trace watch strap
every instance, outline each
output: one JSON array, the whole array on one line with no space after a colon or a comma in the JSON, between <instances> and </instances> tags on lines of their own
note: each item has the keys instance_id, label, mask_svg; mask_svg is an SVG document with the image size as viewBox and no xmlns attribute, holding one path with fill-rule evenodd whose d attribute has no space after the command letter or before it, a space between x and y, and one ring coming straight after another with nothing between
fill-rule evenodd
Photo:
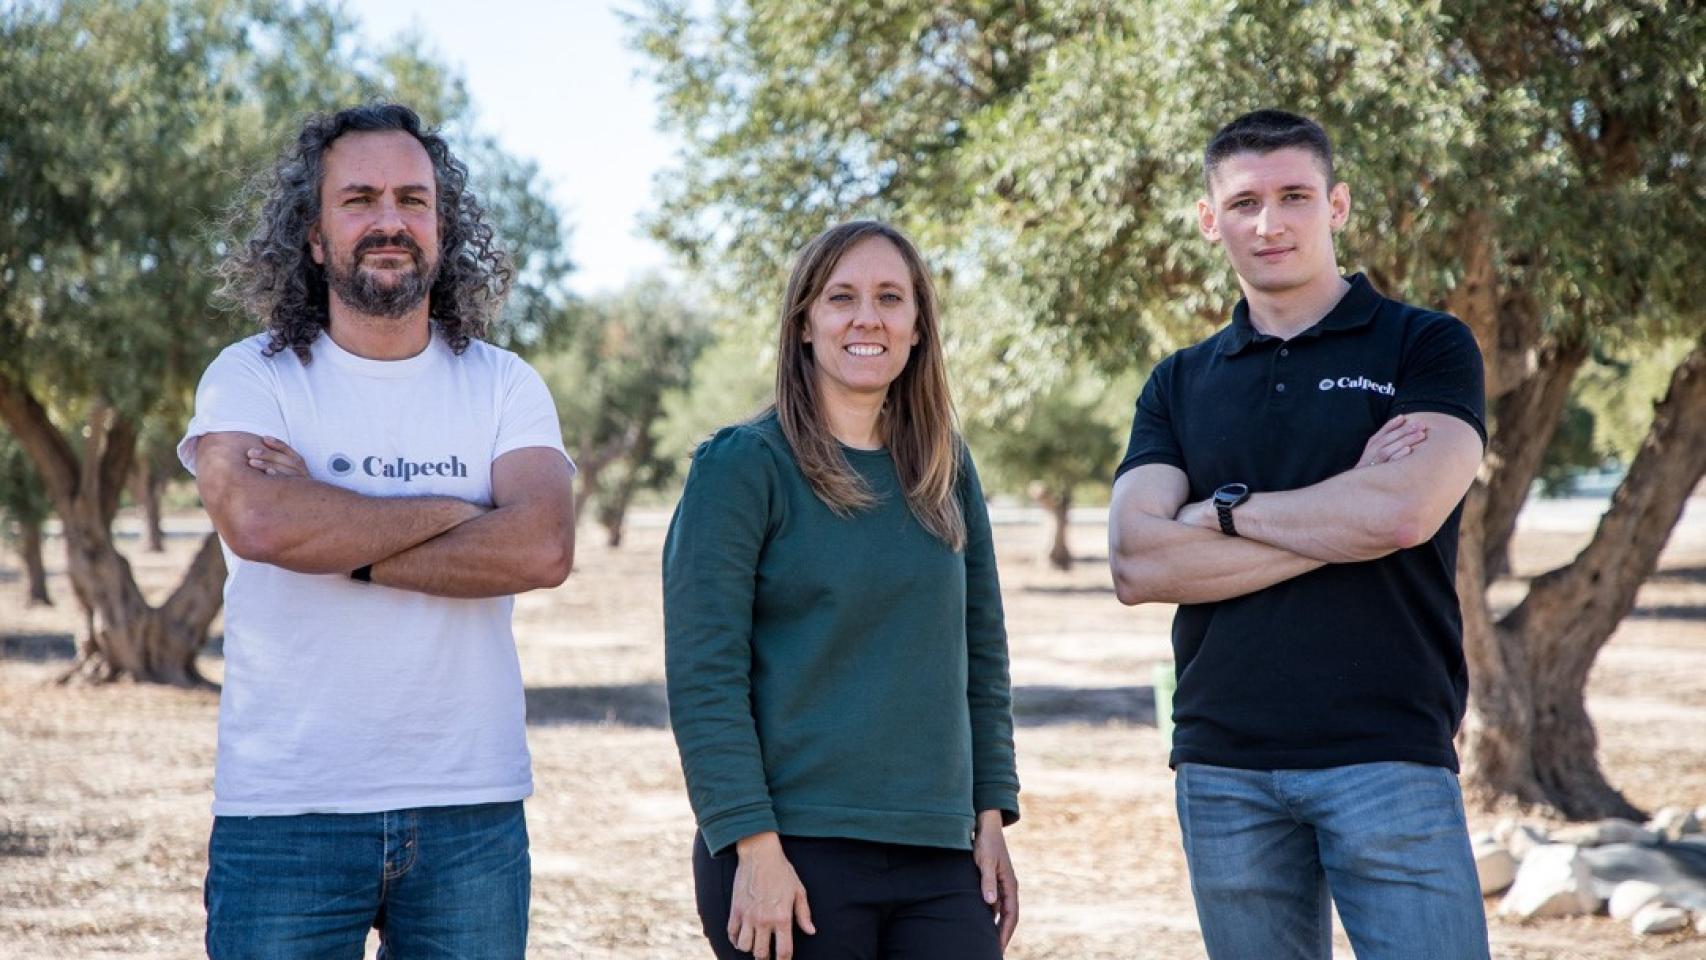
<instances>
[{"instance_id":1,"label":"watch strap","mask_svg":"<svg viewBox=\"0 0 1706 960\"><path fill-rule=\"evenodd\" d=\"M1232 507L1217 501L1215 507L1221 532L1228 536L1239 536L1234 523Z\"/></svg>"}]
</instances>

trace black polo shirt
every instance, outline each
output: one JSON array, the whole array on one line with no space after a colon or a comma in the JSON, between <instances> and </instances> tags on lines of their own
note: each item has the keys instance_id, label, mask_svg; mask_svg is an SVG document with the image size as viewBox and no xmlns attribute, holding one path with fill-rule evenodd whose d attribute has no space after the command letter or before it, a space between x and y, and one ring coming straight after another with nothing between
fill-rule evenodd
<instances>
[{"instance_id":1,"label":"black polo shirt","mask_svg":"<svg viewBox=\"0 0 1706 960\"><path fill-rule=\"evenodd\" d=\"M1461 622L1454 581L1461 502L1429 542L1368 562L1332 564L1243 597L1179 607L1172 630L1178 680L1174 703L1175 738L1170 760L1254 769L1317 768L1383 760L1407 760L1458 769L1453 740L1468 695ZM1483 368L1475 338L1460 320L1385 298L1359 273L1342 299L1321 321L1287 341L1256 332L1241 300L1228 327L1159 363L1139 396L1127 454L1116 475L1143 464L1168 463L1186 472L1191 503L1208 497L1221 484L1243 481L1255 492L1301 489L1354 467L1369 436L1398 413L1429 411L1456 416L1473 426L1485 442Z\"/></svg>"}]
</instances>

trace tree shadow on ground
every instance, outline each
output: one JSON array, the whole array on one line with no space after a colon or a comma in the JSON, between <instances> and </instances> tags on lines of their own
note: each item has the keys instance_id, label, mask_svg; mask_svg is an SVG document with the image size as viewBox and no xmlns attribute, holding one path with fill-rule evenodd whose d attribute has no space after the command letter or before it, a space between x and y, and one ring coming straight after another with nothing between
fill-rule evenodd
<instances>
[{"instance_id":1,"label":"tree shadow on ground","mask_svg":"<svg viewBox=\"0 0 1706 960\"><path fill-rule=\"evenodd\" d=\"M66 633L13 633L0 635L0 659L39 662L59 660L69 661L76 658L77 646L74 636Z\"/></svg>"},{"instance_id":2,"label":"tree shadow on ground","mask_svg":"<svg viewBox=\"0 0 1706 960\"><path fill-rule=\"evenodd\" d=\"M24 826L0 825L0 859L32 857L36 858L49 856L50 851L50 838L47 834L30 830Z\"/></svg>"},{"instance_id":3,"label":"tree shadow on ground","mask_svg":"<svg viewBox=\"0 0 1706 960\"><path fill-rule=\"evenodd\" d=\"M1651 584L1671 584L1675 585L1706 584L1706 564L1701 564L1660 570L1651 575L1647 582Z\"/></svg>"},{"instance_id":4,"label":"tree shadow on ground","mask_svg":"<svg viewBox=\"0 0 1706 960\"><path fill-rule=\"evenodd\" d=\"M530 687L526 689L526 720L529 725L601 725L661 729L668 728L668 710L664 684L657 682L650 683L573 686Z\"/></svg>"},{"instance_id":5,"label":"tree shadow on ground","mask_svg":"<svg viewBox=\"0 0 1706 960\"><path fill-rule=\"evenodd\" d=\"M1156 726L1156 712L1153 686L1130 686L1085 688L1048 685L1015 686L1013 692L1015 724L1023 728L1064 724L1123 724Z\"/></svg>"},{"instance_id":6,"label":"tree shadow on ground","mask_svg":"<svg viewBox=\"0 0 1706 960\"><path fill-rule=\"evenodd\" d=\"M163 529L162 534L163 539L168 541L193 539L199 542L209 532L205 529L198 530L192 529ZM113 530L113 539L131 541L143 541L145 532L140 529L123 528Z\"/></svg>"},{"instance_id":7,"label":"tree shadow on ground","mask_svg":"<svg viewBox=\"0 0 1706 960\"><path fill-rule=\"evenodd\" d=\"M1021 588L1023 592L1047 595L1096 595L1105 594L1112 595L1114 591L1114 586L1110 583L1093 585L1048 585L1028 584Z\"/></svg>"},{"instance_id":8,"label":"tree shadow on ground","mask_svg":"<svg viewBox=\"0 0 1706 960\"><path fill-rule=\"evenodd\" d=\"M630 684L533 687L526 689L526 723L537 726L570 725L621 726L649 729L668 729L667 697L662 682ZM1150 686L1087 688L1041 685L1018 686L1013 690L1015 723L1023 728L1072 723L1155 725L1154 692Z\"/></svg>"},{"instance_id":9,"label":"tree shadow on ground","mask_svg":"<svg viewBox=\"0 0 1706 960\"><path fill-rule=\"evenodd\" d=\"M1659 605L1638 606L1630 612L1629 619L1648 620L1674 620L1697 621L1706 620L1706 604L1657 604Z\"/></svg>"},{"instance_id":10,"label":"tree shadow on ground","mask_svg":"<svg viewBox=\"0 0 1706 960\"><path fill-rule=\"evenodd\" d=\"M65 633L14 633L0 635L0 660L14 660L36 662L76 659L77 654L77 642L73 635ZM218 658L223 656L223 633L211 637L198 653Z\"/></svg>"}]
</instances>

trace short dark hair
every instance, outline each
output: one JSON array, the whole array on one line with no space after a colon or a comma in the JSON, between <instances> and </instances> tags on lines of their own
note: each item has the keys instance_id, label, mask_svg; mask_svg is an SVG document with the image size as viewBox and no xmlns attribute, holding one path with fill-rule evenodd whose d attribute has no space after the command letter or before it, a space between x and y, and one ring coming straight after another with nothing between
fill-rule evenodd
<instances>
[{"instance_id":1,"label":"short dark hair","mask_svg":"<svg viewBox=\"0 0 1706 960\"><path fill-rule=\"evenodd\" d=\"M1315 155L1321 163L1329 188L1334 184L1333 153L1331 143L1326 131L1316 122L1306 117L1278 109L1261 109L1244 114L1219 129L1209 142L1205 150L1203 163L1206 188L1212 193L1212 177L1219 164L1230 156L1248 152L1263 154L1290 147L1302 147Z\"/></svg>"}]
</instances>

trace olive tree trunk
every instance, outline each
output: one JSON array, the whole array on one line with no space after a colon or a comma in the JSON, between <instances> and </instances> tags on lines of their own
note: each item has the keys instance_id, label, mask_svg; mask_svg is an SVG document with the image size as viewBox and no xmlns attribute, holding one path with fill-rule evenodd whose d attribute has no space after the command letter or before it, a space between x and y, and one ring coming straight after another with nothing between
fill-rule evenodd
<instances>
[{"instance_id":1,"label":"olive tree trunk","mask_svg":"<svg viewBox=\"0 0 1706 960\"><path fill-rule=\"evenodd\" d=\"M1032 496L1048 512L1052 529L1047 559L1051 566L1060 571L1070 571L1074 560L1068 541L1069 515L1072 504L1072 492L1070 486L1064 486L1059 489L1052 489L1043 484L1039 483L1031 487Z\"/></svg>"},{"instance_id":2,"label":"olive tree trunk","mask_svg":"<svg viewBox=\"0 0 1706 960\"><path fill-rule=\"evenodd\" d=\"M124 678L183 686L207 685L195 667L195 657L205 642L208 628L221 606L225 566L216 535L208 535L183 578L163 604L152 607L142 595L128 560L117 550L111 529L122 489L133 462L138 436L133 422L109 406L98 402L91 406L84 427L85 442L80 455L50 419L41 403L24 385L0 373L0 416L31 457L61 520L65 538L68 580L85 613L86 633L79 658L63 679L78 677L100 682Z\"/></svg>"},{"instance_id":3,"label":"olive tree trunk","mask_svg":"<svg viewBox=\"0 0 1706 960\"><path fill-rule=\"evenodd\" d=\"M1470 710L1460 739L1467 765L1466 785L1484 801L1503 795L1552 806L1570 819L1641 818L1641 812L1607 781L1599 763L1596 731L1585 707L1585 686L1595 658L1634 604L1639 586L1650 576L1690 494L1706 473L1706 341L1704 337L1677 367L1640 450L1588 544L1569 564L1535 578L1526 596L1503 617L1494 618L1486 595L1490 496L1485 470L1466 502L1458 570L1471 684Z\"/></svg>"},{"instance_id":4,"label":"olive tree trunk","mask_svg":"<svg viewBox=\"0 0 1706 960\"><path fill-rule=\"evenodd\" d=\"M165 478L150 459L144 457L137 460L132 479L132 495L142 514L144 543L150 552L163 553L165 549L162 522L161 496L165 483Z\"/></svg>"},{"instance_id":5,"label":"olive tree trunk","mask_svg":"<svg viewBox=\"0 0 1706 960\"><path fill-rule=\"evenodd\" d=\"M31 519L18 521L19 533L18 551L26 573L27 606L44 606L53 605L48 591L45 566L43 556L43 526L40 520Z\"/></svg>"}]
</instances>

